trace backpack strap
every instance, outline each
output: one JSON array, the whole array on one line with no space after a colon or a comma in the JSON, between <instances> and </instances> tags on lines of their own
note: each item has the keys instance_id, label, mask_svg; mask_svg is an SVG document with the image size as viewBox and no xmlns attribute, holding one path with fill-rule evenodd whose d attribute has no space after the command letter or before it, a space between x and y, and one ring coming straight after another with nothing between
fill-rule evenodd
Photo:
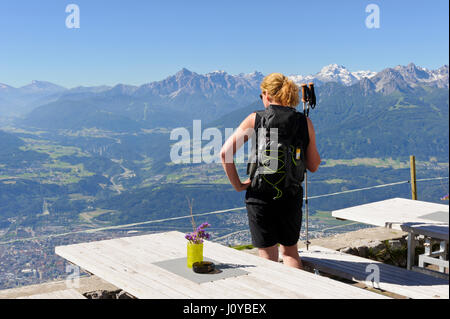
<instances>
[{"instance_id":1,"label":"backpack strap","mask_svg":"<svg viewBox=\"0 0 450 319\"><path fill-rule=\"evenodd\" d=\"M262 120L265 114L265 110L257 110L259 111L255 111L255 118L254 129L256 136L255 135L256 150L258 150L258 129L261 127L262 123L263 125Z\"/></svg>"},{"instance_id":2,"label":"backpack strap","mask_svg":"<svg viewBox=\"0 0 450 319\"><path fill-rule=\"evenodd\" d=\"M261 120L265 113L265 111L263 110L257 110L259 111L254 111L255 115L255 119L254 128L255 130L261 126Z\"/></svg>"},{"instance_id":3,"label":"backpack strap","mask_svg":"<svg viewBox=\"0 0 450 319\"><path fill-rule=\"evenodd\" d=\"M254 131L255 132L254 139L251 141L255 143L254 146L252 144L252 150L254 147L254 153L253 155L257 157L254 159L256 162L247 164L247 176L248 174L250 179L253 179L257 166L257 161L258 151L257 153L258 147L258 130L261 126L261 122L263 117L265 113L265 110L258 110L254 111L255 114Z\"/></svg>"},{"instance_id":4,"label":"backpack strap","mask_svg":"<svg viewBox=\"0 0 450 319\"><path fill-rule=\"evenodd\" d=\"M302 142L304 149L306 155L306 150L309 144L309 134L307 120L306 116L303 113L299 112L298 113L298 119L299 117L298 124L299 124L298 131L299 137Z\"/></svg>"}]
</instances>

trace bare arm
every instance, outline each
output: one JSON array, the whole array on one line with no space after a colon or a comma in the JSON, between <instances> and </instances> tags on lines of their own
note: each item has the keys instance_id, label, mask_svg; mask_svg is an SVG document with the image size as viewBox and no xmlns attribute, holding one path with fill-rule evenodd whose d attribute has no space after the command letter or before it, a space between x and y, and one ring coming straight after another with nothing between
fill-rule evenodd
<instances>
[{"instance_id":1,"label":"bare arm","mask_svg":"<svg viewBox=\"0 0 450 319\"><path fill-rule=\"evenodd\" d=\"M308 128L309 136L309 144L306 151L306 165L307 169L311 172L316 172L320 164L321 160L320 156L317 149L316 142L315 131L312 123L308 117L307 119Z\"/></svg>"},{"instance_id":2,"label":"bare arm","mask_svg":"<svg viewBox=\"0 0 450 319\"><path fill-rule=\"evenodd\" d=\"M222 147L220 155L223 167L227 176L235 190L239 192L245 190L250 184L250 179L247 179L243 184L241 181L237 172L236 167L234 161L234 155L237 151L251 136L254 127L255 117L256 113L252 113L247 117L227 140Z\"/></svg>"}]
</instances>

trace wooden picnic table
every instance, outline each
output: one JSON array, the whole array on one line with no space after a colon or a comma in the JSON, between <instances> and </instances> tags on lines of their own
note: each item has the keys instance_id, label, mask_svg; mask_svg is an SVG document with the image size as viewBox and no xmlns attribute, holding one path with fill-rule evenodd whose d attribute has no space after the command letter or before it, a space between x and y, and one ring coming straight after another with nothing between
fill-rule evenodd
<instances>
[{"instance_id":1,"label":"wooden picnic table","mask_svg":"<svg viewBox=\"0 0 450 319\"><path fill-rule=\"evenodd\" d=\"M302 270L292 268L280 263L270 261L263 258L209 241L204 242L204 258L213 260L234 270L244 271L246 273L221 279L199 283L179 275L161 266L161 263L166 263L186 257L186 248L187 242L182 232L168 232L107 240L56 247L55 252L60 256L131 294L137 298L154 298L158 299L175 298L179 299L192 298L209 299L214 298L223 299L314 298L330 298L369 299L388 298L385 296ZM207 274L202 276L211 276Z\"/></svg>"},{"instance_id":2,"label":"wooden picnic table","mask_svg":"<svg viewBox=\"0 0 450 319\"><path fill-rule=\"evenodd\" d=\"M333 211L332 216L336 218L355 221L367 224L395 229L404 231L408 233L408 246L407 269L413 269L413 265L416 243L415 238L418 234L429 238L441 240L441 249L438 254L428 251L425 255L421 256L421 260L425 258L428 263L434 263L439 264L441 272L444 266L448 267L448 262L443 261L443 257L446 253L446 243L448 243L449 215L449 206L440 204L401 198L395 198L376 202ZM438 256L440 260L434 259L430 256Z\"/></svg>"}]
</instances>

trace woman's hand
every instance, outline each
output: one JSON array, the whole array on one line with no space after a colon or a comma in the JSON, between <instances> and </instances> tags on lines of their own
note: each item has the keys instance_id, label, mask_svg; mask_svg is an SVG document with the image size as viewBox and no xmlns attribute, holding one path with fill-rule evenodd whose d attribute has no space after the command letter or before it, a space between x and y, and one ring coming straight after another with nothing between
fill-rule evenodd
<instances>
[{"instance_id":1,"label":"woman's hand","mask_svg":"<svg viewBox=\"0 0 450 319\"><path fill-rule=\"evenodd\" d=\"M240 183L240 184L236 189L236 191L240 192L245 190L251 185L251 181L252 180L248 179L245 181Z\"/></svg>"}]
</instances>

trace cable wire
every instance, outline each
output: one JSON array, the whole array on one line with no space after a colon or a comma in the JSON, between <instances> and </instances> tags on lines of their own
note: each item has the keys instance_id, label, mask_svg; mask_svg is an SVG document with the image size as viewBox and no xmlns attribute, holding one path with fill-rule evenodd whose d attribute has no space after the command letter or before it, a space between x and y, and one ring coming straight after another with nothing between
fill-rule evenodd
<instances>
[{"instance_id":1,"label":"cable wire","mask_svg":"<svg viewBox=\"0 0 450 319\"><path fill-rule=\"evenodd\" d=\"M174 220L186 219L191 217L191 215L181 216L168 218L134 223L121 225L110 226L98 228L55 234L39 236L34 237L10 240L11 241L0 242L0 245L9 244L17 242L20 242L36 240L59 237L75 234L86 233L92 233L101 231L127 228L142 225L162 222ZM355 189L332 193L308 197L308 200L313 199L331 196L360 191L373 189L397 185L403 184L410 183L410 181L399 181L401 182L390 183ZM204 216L229 212L242 210L246 210L246 206L234 208L214 211L204 213L194 214L192 216ZM416 182L421 182L425 181L436 180L449 179L449 177L438 177L436 178L431 178L417 179Z\"/></svg>"}]
</instances>

